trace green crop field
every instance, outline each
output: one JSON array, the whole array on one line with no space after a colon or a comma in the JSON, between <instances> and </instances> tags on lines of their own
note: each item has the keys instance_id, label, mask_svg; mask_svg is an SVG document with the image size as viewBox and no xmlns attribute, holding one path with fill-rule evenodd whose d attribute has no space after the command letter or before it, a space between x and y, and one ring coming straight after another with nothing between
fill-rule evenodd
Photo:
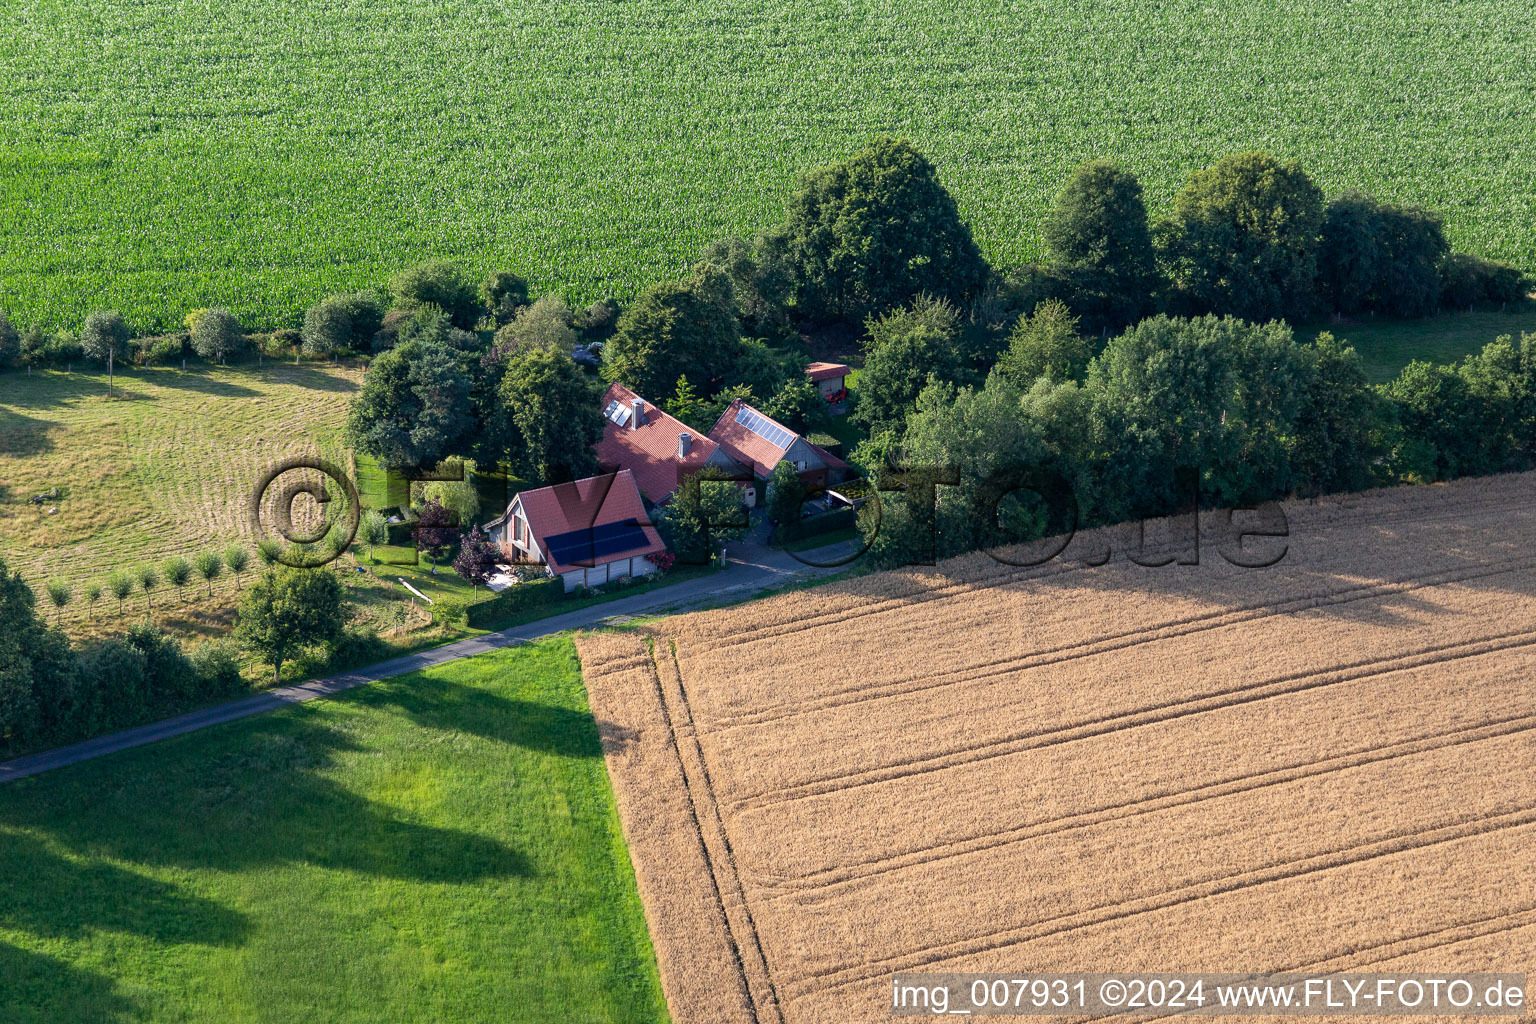
<instances>
[{"instance_id":1,"label":"green crop field","mask_svg":"<svg viewBox=\"0 0 1536 1024\"><path fill-rule=\"evenodd\" d=\"M560 640L496 652L12 784L0 789L0 845L8 881L0 890L0 1007L6 1024L108 1024L112 1022L257 1022L266 1024L468 1022L665 1024L666 1014L644 920L572 644Z\"/></svg>"},{"instance_id":2,"label":"green crop field","mask_svg":"<svg viewBox=\"0 0 1536 1024\"><path fill-rule=\"evenodd\" d=\"M1315 0L962 2L930 0L826 3L822 0L664 0L643 4L539 0L345 0L319 5L282 0L178 4L160 0L41 0L0 9L0 300L21 322L76 325L90 307L120 306L138 328L175 324L189 308L225 303L254 327L293 325L304 307L328 290L381 283L393 270L431 256L452 256L477 270L508 267L577 298L627 293L681 268L711 236L752 231L774 220L796 172L844 156L876 133L904 133L934 157L991 259L1009 265L1038 255L1040 216L1069 169L1090 156L1117 156L1142 175L1156 213L1189 171L1227 152L1260 147L1303 162L1328 191L1351 186L1441 210L1458 247L1536 270L1536 23L1518 0Z\"/></svg>"}]
</instances>

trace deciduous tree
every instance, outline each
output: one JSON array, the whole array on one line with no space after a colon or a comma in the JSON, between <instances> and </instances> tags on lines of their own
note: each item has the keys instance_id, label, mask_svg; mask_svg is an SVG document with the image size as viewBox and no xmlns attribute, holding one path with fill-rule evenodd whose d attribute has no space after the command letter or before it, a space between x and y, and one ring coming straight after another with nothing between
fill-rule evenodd
<instances>
[{"instance_id":1,"label":"deciduous tree","mask_svg":"<svg viewBox=\"0 0 1536 1024\"><path fill-rule=\"evenodd\" d=\"M280 684L282 663L294 652L306 646L333 643L340 635L344 624L343 587L334 573L309 569L284 568L267 570L245 595L240 603L234 635L238 644L274 666L274 684Z\"/></svg>"}]
</instances>

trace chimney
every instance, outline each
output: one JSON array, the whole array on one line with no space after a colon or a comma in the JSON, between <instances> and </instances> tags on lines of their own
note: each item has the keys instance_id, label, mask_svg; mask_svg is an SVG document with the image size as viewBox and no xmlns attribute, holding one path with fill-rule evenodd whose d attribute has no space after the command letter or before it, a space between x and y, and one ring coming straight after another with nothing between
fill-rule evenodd
<instances>
[{"instance_id":1,"label":"chimney","mask_svg":"<svg viewBox=\"0 0 1536 1024\"><path fill-rule=\"evenodd\" d=\"M686 458L690 450L691 444L691 434L688 432L680 432L678 436L678 458L682 459Z\"/></svg>"},{"instance_id":2,"label":"chimney","mask_svg":"<svg viewBox=\"0 0 1536 1024\"><path fill-rule=\"evenodd\" d=\"M644 400L638 397L631 400L632 412L630 424L630 429L637 429L645 423Z\"/></svg>"}]
</instances>

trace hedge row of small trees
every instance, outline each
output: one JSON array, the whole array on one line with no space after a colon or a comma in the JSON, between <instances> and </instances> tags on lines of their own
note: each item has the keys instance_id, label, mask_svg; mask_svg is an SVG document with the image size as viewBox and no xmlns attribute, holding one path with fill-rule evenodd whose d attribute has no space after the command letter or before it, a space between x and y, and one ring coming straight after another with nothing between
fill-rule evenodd
<instances>
[{"instance_id":1,"label":"hedge row of small trees","mask_svg":"<svg viewBox=\"0 0 1536 1024\"><path fill-rule=\"evenodd\" d=\"M0 560L0 746L13 749L70 742L133 725L240 691L243 687L237 654L230 642L208 642L187 654L175 641L146 623L120 636L94 640L73 648L62 632L48 629L36 611L34 594L18 574L10 571Z\"/></svg>"},{"instance_id":2,"label":"hedge row of small trees","mask_svg":"<svg viewBox=\"0 0 1536 1024\"><path fill-rule=\"evenodd\" d=\"M226 569L234 576L239 590L241 576L250 564L250 551L242 545L233 544L222 551L207 550L199 553L191 560L179 555L169 557L158 567L146 564L130 569L116 569L100 581L92 580L84 586L80 595L87 605L88 615L93 618L95 605L106 596L117 599L119 618L124 613L124 602L137 590L144 595L146 615L152 607L154 593L162 582L177 589L179 600L185 600L185 587L196 578L203 581L211 598L213 583L221 577ZM55 610L56 622L76 597L73 585L65 578L55 577L45 582L44 591ZM270 563L271 553L263 548L263 558Z\"/></svg>"}]
</instances>

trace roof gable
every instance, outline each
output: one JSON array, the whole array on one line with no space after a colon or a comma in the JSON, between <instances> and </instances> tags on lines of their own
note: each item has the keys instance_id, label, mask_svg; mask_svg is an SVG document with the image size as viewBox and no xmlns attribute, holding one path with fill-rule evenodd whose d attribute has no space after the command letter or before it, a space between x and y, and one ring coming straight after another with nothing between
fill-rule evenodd
<instances>
[{"instance_id":1,"label":"roof gable","mask_svg":"<svg viewBox=\"0 0 1536 1024\"><path fill-rule=\"evenodd\" d=\"M784 425L738 399L729 405L709 433L709 437L724 448L745 465L751 465L758 476L766 478L791 449L800 443L809 445L829 467L847 467L846 463L810 442Z\"/></svg>"},{"instance_id":2,"label":"roof gable","mask_svg":"<svg viewBox=\"0 0 1536 1024\"><path fill-rule=\"evenodd\" d=\"M630 470L643 495L654 504L664 501L676 490L684 477L698 472L708 464L718 464L717 443L707 435L702 435L654 405L641 399L644 411L643 424L632 426L627 415L623 424L605 416L604 434L594 450L600 463L604 468ZM638 395L615 382L608 387L602 398L604 410L617 401L620 410L630 410ZM680 435L690 434L688 455L679 457Z\"/></svg>"},{"instance_id":3,"label":"roof gable","mask_svg":"<svg viewBox=\"0 0 1536 1024\"><path fill-rule=\"evenodd\" d=\"M552 570L558 573L582 566L662 551L665 547L647 515L632 472L625 470L558 485L522 491L514 499L510 510L519 510Z\"/></svg>"}]
</instances>

